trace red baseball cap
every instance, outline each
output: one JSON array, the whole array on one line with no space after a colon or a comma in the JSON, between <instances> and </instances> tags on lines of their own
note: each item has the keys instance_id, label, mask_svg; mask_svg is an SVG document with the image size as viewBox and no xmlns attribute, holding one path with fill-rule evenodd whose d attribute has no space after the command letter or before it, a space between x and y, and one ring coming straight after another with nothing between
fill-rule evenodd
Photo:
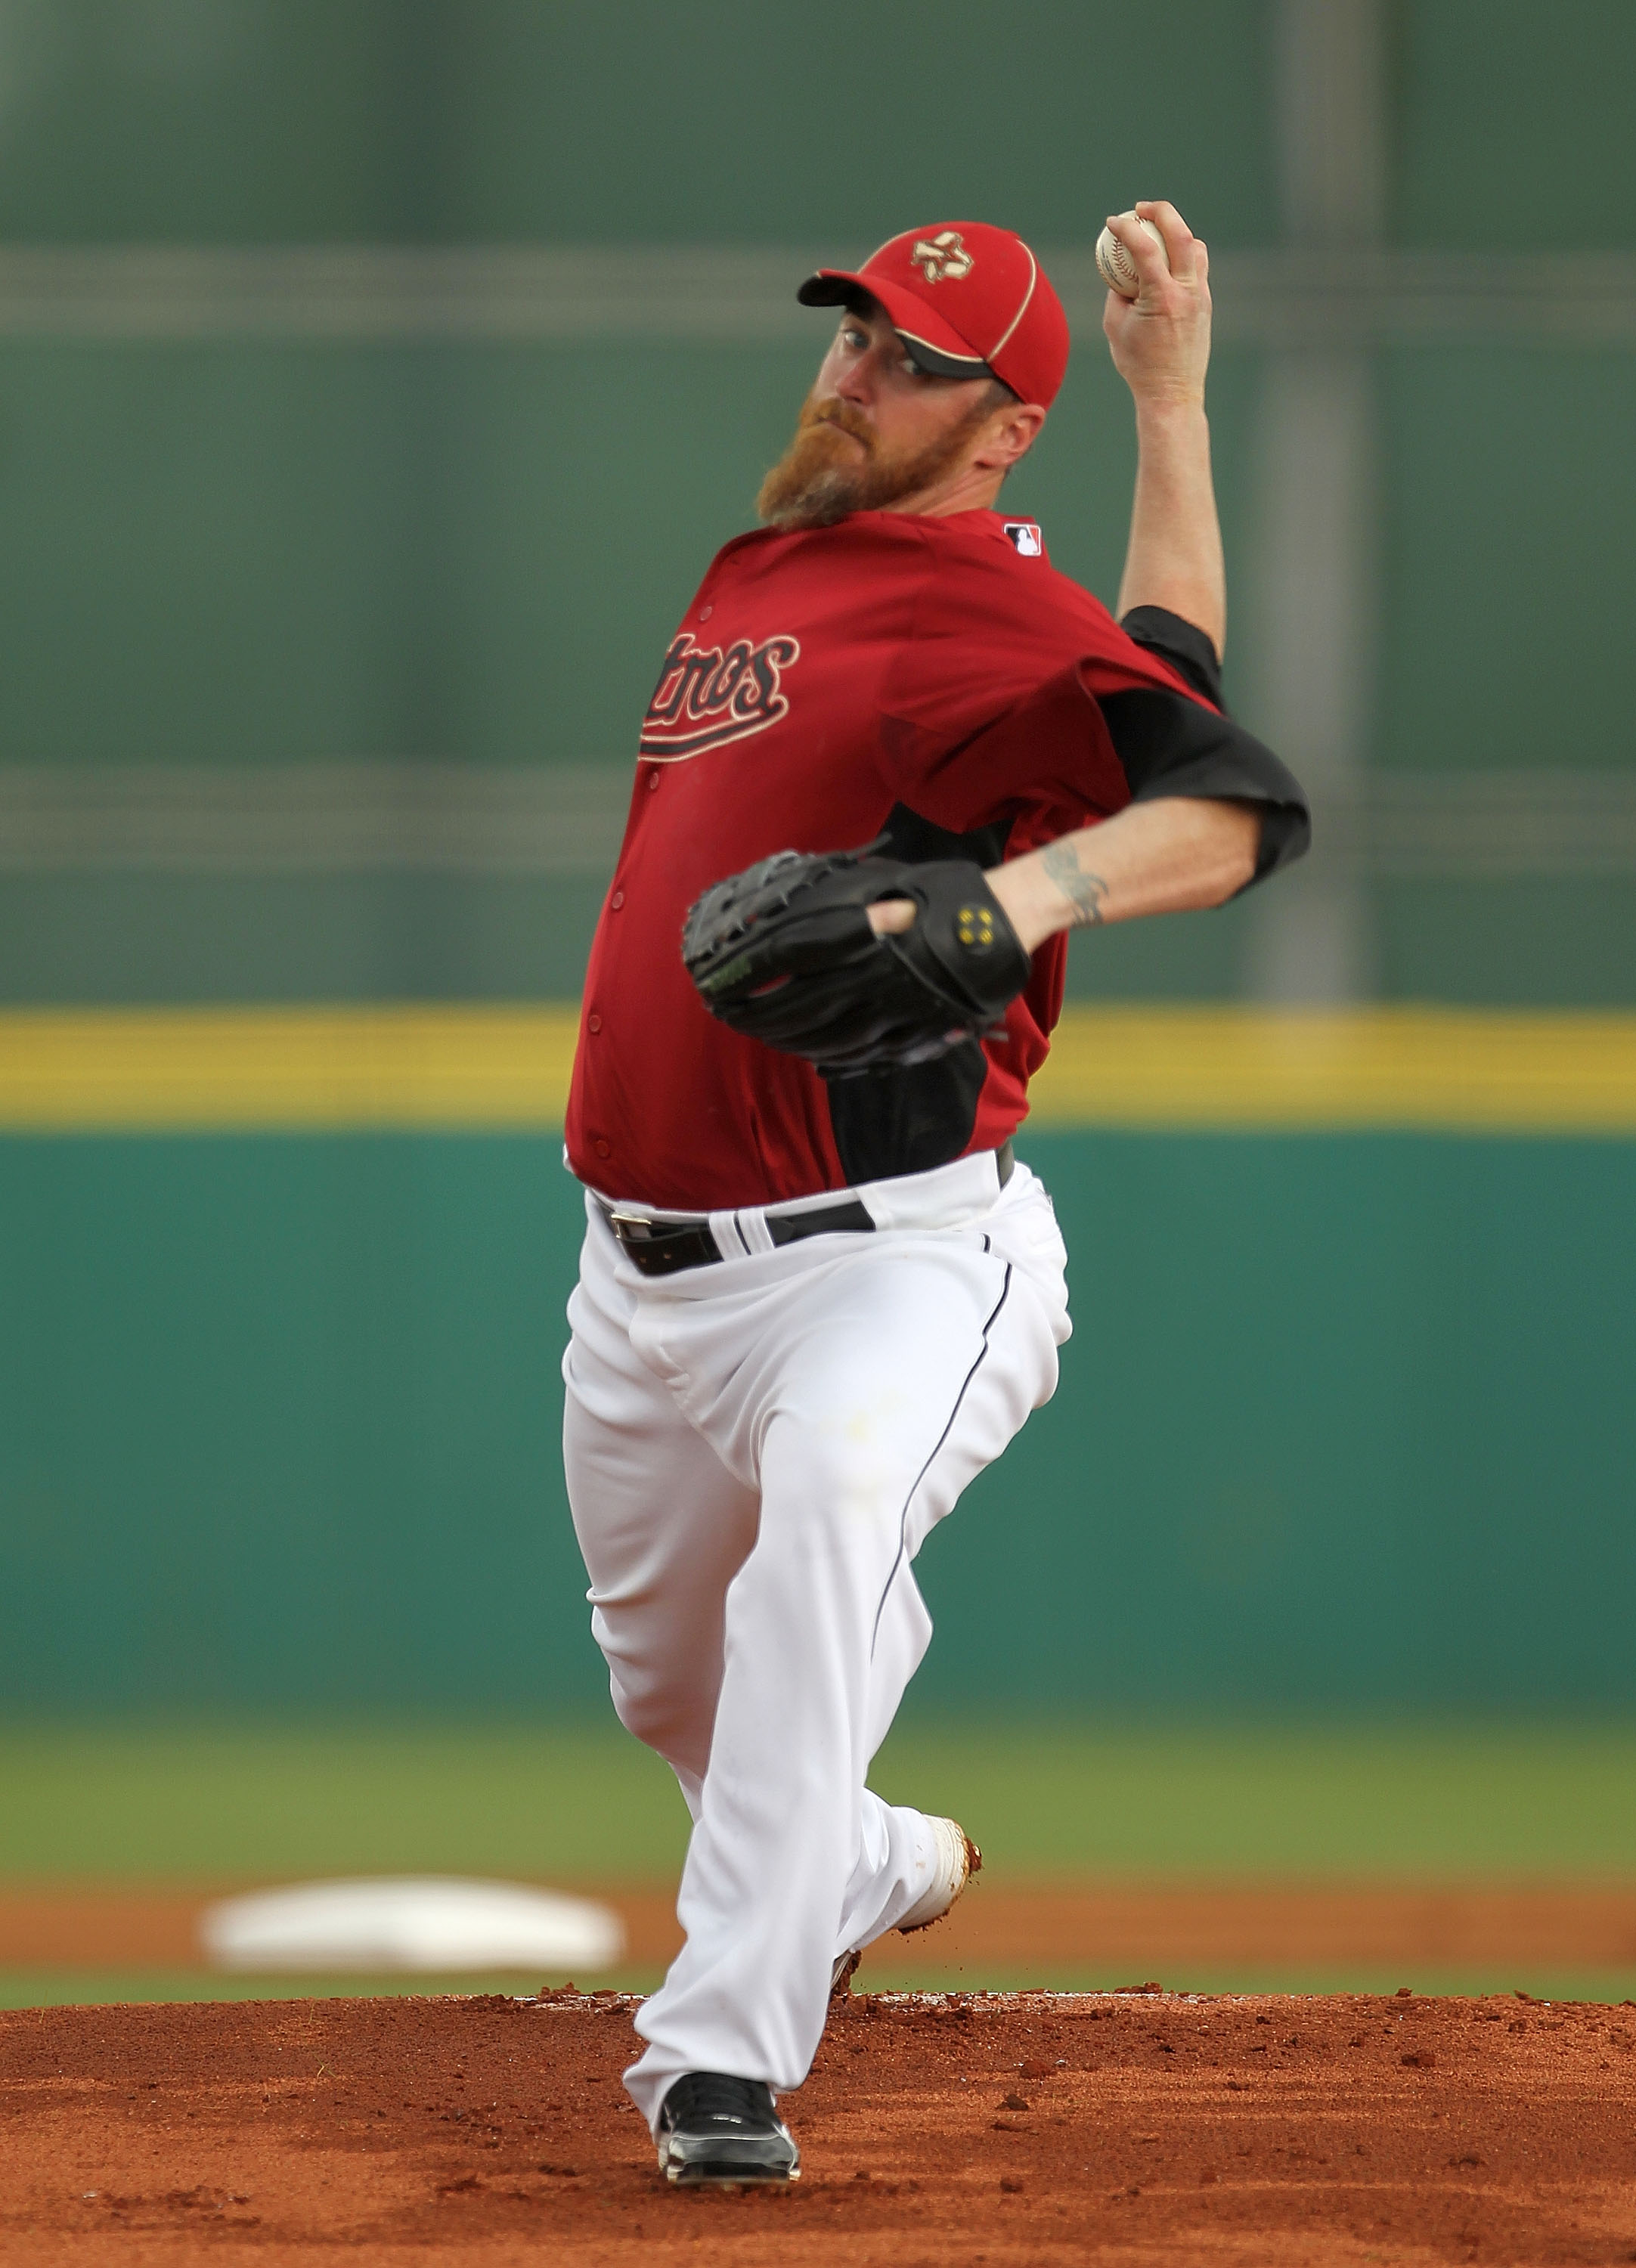
<instances>
[{"instance_id":1,"label":"red baseball cap","mask_svg":"<svg viewBox=\"0 0 1636 2268\"><path fill-rule=\"evenodd\" d=\"M1069 354L1069 328L1059 298L1026 242L1010 231L979 223L959 222L904 232L882 246L856 271L822 268L800 285L796 297L807 306L850 305L866 292L881 305L917 364L933 374L964 378L993 375L1025 401L1048 408L1060 388Z\"/></svg>"}]
</instances>

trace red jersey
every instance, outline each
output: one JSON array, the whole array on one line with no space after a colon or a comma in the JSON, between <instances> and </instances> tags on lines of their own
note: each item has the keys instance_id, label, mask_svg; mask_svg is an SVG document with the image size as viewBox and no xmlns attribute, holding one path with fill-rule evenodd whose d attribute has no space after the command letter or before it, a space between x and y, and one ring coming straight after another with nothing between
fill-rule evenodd
<instances>
[{"instance_id":1,"label":"red jersey","mask_svg":"<svg viewBox=\"0 0 1636 2268\"><path fill-rule=\"evenodd\" d=\"M855 848L889 829L895 856L975 856L990 866L1122 809L1131 792L1097 703L1099 696L1152 688L1206 704L1177 671L1124 634L1097 600L1050 566L1035 524L977 510L940 518L859 512L826 529L743 534L717 554L666 656L643 729L630 819L590 957L565 1134L571 1170L603 1195L664 1211L702 1211L785 1201L999 1145L1026 1116L1028 1080L1044 1059L1063 995L1067 935L1044 942L1000 1036L968 1043L966 1062L827 1083L807 1063L736 1035L707 1013L682 964L679 941L687 909L709 885L775 851Z\"/></svg>"}]
</instances>

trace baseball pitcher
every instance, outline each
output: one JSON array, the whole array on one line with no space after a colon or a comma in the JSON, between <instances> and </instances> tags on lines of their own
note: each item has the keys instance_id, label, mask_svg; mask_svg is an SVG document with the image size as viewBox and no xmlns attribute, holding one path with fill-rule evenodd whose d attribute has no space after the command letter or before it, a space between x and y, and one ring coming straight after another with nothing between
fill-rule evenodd
<instances>
[{"instance_id":1,"label":"baseball pitcher","mask_svg":"<svg viewBox=\"0 0 1636 2268\"><path fill-rule=\"evenodd\" d=\"M1054 1388L1069 1324L1063 1248L1048 1192L1011 1146L1060 1007L1070 931L1226 902L1304 850L1310 824L1296 781L1221 705L1226 590L1204 402L1210 320L1206 250L1169 203L1147 202L1112 224L1137 273L1135 295L1109 292L1104 329L1135 403L1140 460L1117 618L1051 566L1039 526L1004 512L1002 484L1043 428L1069 358L1065 313L1029 247L996 225L941 222L894 237L857 269L821 269L797 295L840 316L789 447L761 488L758 526L716 555L664 655L643 729L630 819L590 960L566 1134L588 1221L564 1366L567 1484L617 1715L674 1767L694 1821L678 1905L686 1943L636 2023L645 2046L626 2079L673 2182L789 2181L800 2162L776 2098L802 2080L859 1948L946 1914L979 1860L959 1824L881 1801L865 1778L932 1634L913 1565L924 1538Z\"/></svg>"}]
</instances>

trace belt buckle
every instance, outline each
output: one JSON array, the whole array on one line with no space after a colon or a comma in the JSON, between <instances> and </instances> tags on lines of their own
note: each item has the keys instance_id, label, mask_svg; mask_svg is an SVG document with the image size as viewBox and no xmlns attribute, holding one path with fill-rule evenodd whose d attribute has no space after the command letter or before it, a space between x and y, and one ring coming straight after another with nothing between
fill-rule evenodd
<instances>
[{"instance_id":1,"label":"belt buckle","mask_svg":"<svg viewBox=\"0 0 1636 2268\"><path fill-rule=\"evenodd\" d=\"M624 1242L645 1241L652 1240L655 1233L653 1222L651 1217L637 1215L609 1207L608 1211L608 1218L618 1241Z\"/></svg>"}]
</instances>

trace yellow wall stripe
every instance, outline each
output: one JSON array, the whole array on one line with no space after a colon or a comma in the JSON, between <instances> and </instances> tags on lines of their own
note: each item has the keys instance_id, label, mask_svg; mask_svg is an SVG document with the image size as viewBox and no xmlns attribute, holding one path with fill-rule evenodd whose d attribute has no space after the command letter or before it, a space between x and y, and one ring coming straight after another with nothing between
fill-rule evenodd
<instances>
[{"instance_id":1,"label":"yellow wall stripe","mask_svg":"<svg viewBox=\"0 0 1636 2268\"><path fill-rule=\"evenodd\" d=\"M1064 1017L1050 1061L1032 1090L1036 1123L1129 1127L1419 1129L1456 1131L1636 1133L1636 1016L1581 1013L1534 1014L1387 1006L1340 1012L1112 1006L1071 1008Z\"/></svg>"},{"instance_id":2,"label":"yellow wall stripe","mask_svg":"<svg viewBox=\"0 0 1636 2268\"><path fill-rule=\"evenodd\" d=\"M1636 1015L1498 1013L1407 1007L1319 1012L1116 1005L1071 1007L1034 1096L1039 1126L1267 1130L1399 1128L1455 1131L1636 1135ZM554 1130L561 1126L578 1019L572 1005L453 1005L7 1012L0 1016L0 1130L19 1132L483 1130Z\"/></svg>"},{"instance_id":3,"label":"yellow wall stripe","mask_svg":"<svg viewBox=\"0 0 1636 2268\"><path fill-rule=\"evenodd\" d=\"M577 1006L511 1007L467 1005L15 1012L0 1016L0 1126L13 1131L274 1130L333 1131L375 1129L549 1130L562 1125L578 1022Z\"/></svg>"}]
</instances>

